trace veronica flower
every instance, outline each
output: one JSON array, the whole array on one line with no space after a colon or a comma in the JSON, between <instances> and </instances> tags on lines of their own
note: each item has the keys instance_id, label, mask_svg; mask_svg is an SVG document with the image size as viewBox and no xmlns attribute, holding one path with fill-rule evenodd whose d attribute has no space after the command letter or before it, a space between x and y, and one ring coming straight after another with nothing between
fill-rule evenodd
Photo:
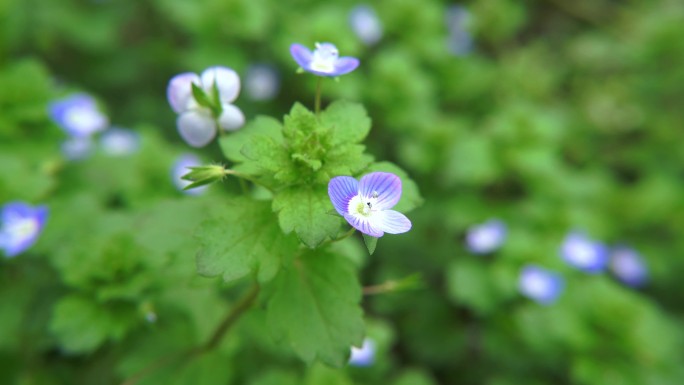
<instances>
[{"instance_id":1,"label":"veronica flower","mask_svg":"<svg viewBox=\"0 0 684 385\"><path fill-rule=\"evenodd\" d=\"M473 38L469 30L469 26L472 17L470 12L465 7L458 5L452 5L447 9L446 18L446 22L448 31L447 46L448 51L457 56L462 56L471 52L473 45Z\"/></svg>"},{"instance_id":2,"label":"veronica flower","mask_svg":"<svg viewBox=\"0 0 684 385\"><path fill-rule=\"evenodd\" d=\"M90 137L70 137L63 141L61 145L61 150L65 157L70 160L79 160L84 159L92 153L93 149L93 139Z\"/></svg>"},{"instance_id":3,"label":"veronica flower","mask_svg":"<svg viewBox=\"0 0 684 385\"><path fill-rule=\"evenodd\" d=\"M172 179L174 184L178 190L186 194L193 195L199 195L205 192L208 186L203 186L185 190L183 189L193 182L182 179L182 177L191 171L189 167L201 166L201 162L199 158L192 154L184 154L177 159L172 168Z\"/></svg>"},{"instance_id":4,"label":"veronica flower","mask_svg":"<svg viewBox=\"0 0 684 385\"><path fill-rule=\"evenodd\" d=\"M571 232L566 237L561 247L561 256L567 263L579 269L588 273L598 273L604 270L608 262L608 250L606 246L599 242L593 241L584 234L579 232Z\"/></svg>"},{"instance_id":5,"label":"veronica flower","mask_svg":"<svg viewBox=\"0 0 684 385\"><path fill-rule=\"evenodd\" d=\"M383 32L383 27L374 9L367 5L360 5L353 8L349 16L349 22L353 31L361 41L367 45L372 45L377 43L382 38Z\"/></svg>"},{"instance_id":6,"label":"veronica flower","mask_svg":"<svg viewBox=\"0 0 684 385\"><path fill-rule=\"evenodd\" d=\"M648 276L647 268L641 256L634 250L627 247L621 246L614 249L611 254L610 261L610 268L614 275L622 282L627 285L634 287L641 287L647 282Z\"/></svg>"},{"instance_id":7,"label":"veronica flower","mask_svg":"<svg viewBox=\"0 0 684 385\"><path fill-rule=\"evenodd\" d=\"M349 360L349 364L353 366L369 366L373 364L375 356L376 349L375 342L367 337L363 342L362 348L352 347L351 350L351 355Z\"/></svg>"},{"instance_id":8,"label":"veronica flower","mask_svg":"<svg viewBox=\"0 0 684 385\"><path fill-rule=\"evenodd\" d=\"M527 265L522 270L519 279L519 290L525 296L539 303L547 305L555 302L558 297L564 289L564 279L558 274L549 270L533 265Z\"/></svg>"},{"instance_id":9,"label":"veronica flower","mask_svg":"<svg viewBox=\"0 0 684 385\"><path fill-rule=\"evenodd\" d=\"M339 57L339 52L335 45L331 43L316 43L315 48L313 52L303 45L297 44L292 44L290 48L291 55L303 70L320 76L337 77L349 73L358 67L360 61L356 58L350 57Z\"/></svg>"},{"instance_id":10,"label":"veronica flower","mask_svg":"<svg viewBox=\"0 0 684 385\"><path fill-rule=\"evenodd\" d=\"M216 135L219 128L228 131L236 130L244 124L245 118L241 110L232 104L238 96L240 89L240 80L236 72L226 67L215 66L207 69L199 75L192 73L184 73L174 76L170 81L167 88L167 96L169 103L174 111L179 114L177 121L177 128L182 138L190 145L194 147L202 147L208 144ZM193 83L204 92L206 100L196 100L192 88Z\"/></svg>"},{"instance_id":11,"label":"veronica flower","mask_svg":"<svg viewBox=\"0 0 684 385\"><path fill-rule=\"evenodd\" d=\"M499 220L490 220L485 223L473 226L468 229L466 236L466 245L471 252L478 254L486 254L494 251L502 245L507 235L507 229L505 224Z\"/></svg>"},{"instance_id":12,"label":"veronica flower","mask_svg":"<svg viewBox=\"0 0 684 385\"><path fill-rule=\"evenodd\" d=\"M409 219L401 213L389 209L397 204L401 196L402 186L400 178L394 174L382 172L373 172L362 177L360 181L348 176L339 176L330 180L328 187L329 196L336 211L346 219L353 227L366 234L375 237L381 237L384 233L397 234L409 231L412 225Z\"/></svg>"},{"instance_id":13,"label":"veronica flower","mask_svg":"<svg viewBox=\"0 0 684 385\"><path fill-rule=\"evenodd\" d=\"M79 93L50 103L48 108L50 117L54 121L70 136L79 138L88 137L97 132L105 129L109 123L107 117L100 112L94 99L90 95Z\"/></svg>"},{"instance_id":14,"label":"veronica flower","mask_svg":"<svg viewBox=\"0 0 684 385\"><path fill-rule=\"evenodd\" d=\"M245 89L247 94L252 100L263 101L272 99L278 94L280 87L280 81L278 73L276 71L272 66L264 64L256 64L249 67L245 76Z\"/></svg>"},{"instance_id":15,"label":"veronica flower","mask_svg":"<svg viewBox=\"0 0 684 385\"><path fill-rule=\"evenodd\" d=\"M129 155L137 151L140 145L140 137L136 132L131 130L117 127L112 127L103 133L100 138L100 145L102 149L107 155L116 156L122 156Z\"/></svg>"},{"instance_id":16,"label":"veronica flower","mask_svg":"<svg viewBox=\"0 0 684 385\"><path fill-rule=\"evenodd\" d=\"M13 257L19 254L34 244L43 228L48 214L48 210L46 206L40 206L34 207L22 202L11 202L4 205L0 214L0 249L2 249L7 257Z\"/></svg>"}]
</instances>

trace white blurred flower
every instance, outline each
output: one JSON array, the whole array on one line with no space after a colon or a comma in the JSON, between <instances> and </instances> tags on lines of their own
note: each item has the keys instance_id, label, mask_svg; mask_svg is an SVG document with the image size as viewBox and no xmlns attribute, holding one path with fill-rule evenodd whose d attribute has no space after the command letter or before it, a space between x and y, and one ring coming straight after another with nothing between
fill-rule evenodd
<instances>
[{"instance_id":1,"label":"white blurred flower","mask_svg":"<svg viewBox=\"0 0 684 385\"><path fill-rule=\"evenodd\" d=\"M369 366L373 364L375 357L376 349L375 342L367 337L363 342L362 348L352 347L351 350L351 356L349 360L349 364L353 366Z\"/></svg>"},{"instance_id":2,"label":"white blurred flower","mask_svg":"<svg viewBox=\"0 0 684 385\"><path fill-rule=\"evenodd\" d=\"M351 10L349 17L349 22L353 31L362 42L367 45L374 45L381 40L383 33L383 27L374 9L368 5L358 5Z\"/></svg>"},{"instance_id":3,"label":"white blurred flower","mask_svg":"<svg viewBox=\"0 0 684 385\"><path fill-rule=\"evenodd\" d=\"M498 249L504 243L507 233L507 229L505 224L499 220L493 219L481 224L472 226L467 230L466 239L467 248L472 252L478 254L485 254L490 253Z\"/></svg>"},{"instance_id":4,"label":"white blurred flower","mask_svg":"<svg viewBox=\"0 0 684 385\"><path fill-rule=\"evenodd\" d=\"M50 103L48 109L49 115L53 121L57 123L64 131L72 137L82 138L89 137L96 132L104 130L109 124L108 118L99 110L95 101L91 96L83 93L78 93Z\"/></svg>"},{"instance_id":5,"label":"white blurred flower","mask_svg":"<svg viewBox=\"0 0 684 385\"><path fill-rule=\"evenodd\" d=\"M258 101L264 101L273 99L278 93L280 88L280 81L279 76L275 69L272 66L264 64L256 64L249 67L246 73L245 80L245 89L248 96L250 99Z\"/></svg>"},{"instance_id":6,"label":"white blurred flower","mask_svg":"<svg viewBox=\"0 0 684 385\"><path fill-rule=\"evenodd\" d=\"M129 155L136 152L140 145L140 137L136 132L131 130L117 127L112 127L104 132L100 137L100 145L104 153L111 156L122 156Z\"/></svg>"}]
</instances>

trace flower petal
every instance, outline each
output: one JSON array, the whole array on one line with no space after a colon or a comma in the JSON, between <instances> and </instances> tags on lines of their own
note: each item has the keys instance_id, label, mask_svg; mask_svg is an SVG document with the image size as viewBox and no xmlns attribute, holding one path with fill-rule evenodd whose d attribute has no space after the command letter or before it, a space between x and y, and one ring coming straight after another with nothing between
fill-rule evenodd
<instances>
[{"instance_id":1,"label":"flower petal","mask_svg":"<svg viewBox=\"0 0 684 385\"><path fill-rule=\"evenodd\" d=\"M371 224L373 227L390 234L398 234L408 232L412 227L411 221L403 214L393 210L386 210L384 211L374 212L371 218Z\"/></svg>"},{"instance_id":2,"label":"flower petal","mask_svg":"<svg viewBox=\"0 0 684 385\"><path fill-rule=\"evenodd\" d=\"M377 195L377 200L373 208L377 210L386 210L397 204L401 196L402 188L401 180L397 175L383 172L373 172L362 177L359 183L359 192L365 199Z\"/></svg>"},{"instance_id":3,"label":"flower petal","mask_svg":"<svg viewBox=\"0 0 684 385\"><path fill-rule=\"evenodd\" d=\"M245 117L241 110L237 107L231 104L222 104L222 112L218 120L219 127L226 131L234 131L240 128L244 125L245 121Z\"/></svg>"},{"instance_id":4,"label":"flower petal","mask_svg":"<svg viewBox=\"0 0 684 385\"><path fill-rule=\"evenodd\" d=\"M290 51L292 56L299 66L305 69L307 69L311 63L313 54L308 48L300 44L294 44L290 45Z\"/></svg>"},{"instance_id":5,"label":"flower petal","mask_svg":"<svg viewBox=\"0 0 684 385\"><path fill-rule=\"evenodd\" d=\"M208 144L216 136L216 125L209 113L199 110L193 110L182 113L177 120L177 128L182 138L190 145L194 147L202 147Z\"/></svg>"},{"instance_id":6,"label":"flower petal","mask_svg":"<svg viewBox=\"0 0 684 385\"><path fill-rule=\"evenodd\" d=\"M194 100L192 94L192 88L191 84L194 83L198 85L200 84L200 79L198 75L194 73L186 72L175 76L170 80L167 89L167 98L174 112L181 113L187 110L193 104Z\"/></svg>"},{"instance_id":7,"label":"flower petal","mask_svg":"<svg viewBox=\"0 0 684 385\"><path fill-rule=\"evenodd\" d=\"M329 74L329 76L340 76L348 73L353 71L358 67L360 63L357 58L349 57L341 57L335 61L335 65L334 63L335 70L333 74Z\"/></svg>"},{"instance_id":8,"label":"flower petal","mask_svg":"<svg viewBox=\"0 0 684 385\"><path fill-rule=\"evenodd\" d=\"M328 185L328 193L332 203L338 213L343 216L348 214L348 208L349 202L354 196L358 195L358 183L356 179L348 176L339 176L331 179Z\"/></svg>"},{"instance_id":9,"label":"flower petal","mask_svg":"<svg viewBox=\"0 0 684 385\"><path fill-rule=\"evenodd\" d=\"M348 223L358 230L368 235L375 237L381 237L384 233L380 230L373 226L371 222L370 217L357 216L349 214L345 214L344 216Z\"/></svg>"},{"instance_id":10,"label":"flower petal","mask_svg":"<svg viewBox=\"0 0 684 385\"><path fill-rule=\"evenodd\" d=\"M216 83L221 103L229 104L233 102L238 96L240 89L240 79L236 72L230 68L218 66L208 68L202 72L201 77L202 88L208 95L212 95L213 91L214 83Z\"/></svg>"}]
</instances>

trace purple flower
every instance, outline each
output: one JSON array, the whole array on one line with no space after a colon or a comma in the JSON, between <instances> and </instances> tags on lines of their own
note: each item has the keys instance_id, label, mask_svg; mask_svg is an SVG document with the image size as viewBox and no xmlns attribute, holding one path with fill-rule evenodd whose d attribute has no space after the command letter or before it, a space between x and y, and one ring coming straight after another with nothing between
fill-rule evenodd
<instances>
[{"instance_id":1,"label":"purple flower","mask_svg":"<svg viewBox=\"0 0 684 385\"><path fill-rule=\"evenodd\" d=\"M34 207L22 202L9 202L3 206L0 215L0 249L2 249L7 257L14 257L27 249L34 244L43 228L48 214L48 210L46 206L40 206Z\"/></svg>"},{"instance_id":2,"label":"purple flower","mask_svg":"<svg viewBox=\"0 0 684 385\"><path fill-rule=\"evenodd\" d=\"M614 275L622 282L627 285L634 287L641 287L647 282L648 276L648 272L645 264L641 256L634 250L625 246L615 247L611 254L610 263L610 268Z\"/></svg>"},{"instance_id":3,"label":"purple flower","mask_svg":"<svg viewBox=\"0 0 684 385\"><path fill-rule=\"evenodd\" d=\"M122 156L129 155L137 151L140 145L140 137L136 132L131 130L117 127L112 127L103 133L100 138L100 145L105 154L112 156Z\"/></svg>"},{"instance_id":4,"label":"purple flower","mask_svg":"<svg viewBox=\"0 0 684 385\"><path fill-rule=\"evenodd\" d=\"M466 236L466 243L469 250L474 253L479 254L486 254L494 251L500 247L506 238L507 232L506 226L501 220L492 219L482 224L471 226L468 230Z\"/></svg>"},{"instance_id":5,"label":"purple flower","mask_svg":"<svg viewBox=\"0 0 684 385\"><path fill-rule=\"evenodd\" d=\"M241 110L232 104L238 96L240 89L240 80L236 72L226 67L215 66L207 69L199 76L193 73L184 73L174 76L169 82L167 89L167 96L169 103L174 111L179 114L177 121L177 128L182 138L190 145L194 147L204 147L216 136L218 128L228 131L238 130L244 124L245 118ZM192 84L198 86L204 93L208 100L201 102L195 99L192 90ZM202 103L210 103L214 109L210 108Z\"/></svg>"},{"instance_id":6,"label":"purple flower","mask_svg":"<svg viewBox=\"0 0 684 385\"><path fill-rule=\"evenodd\" d=\"M349 22L353 31L362 42L367 45L372 45L377 43L382 38L383 32L383 27L374 9L367 5L358 5L351 10L349 17Z\"/></svg>"},{"instance_id":7,"label":"purple flower","mask_svg":"<svg viewBox=\"0 0 684 385\"><path fill-rule=\"evenodd\" d=\"M579 232L571 232L566 237L561 247L561 256L568 264L588 273L598 273L603 271L607 265L608 261L608 250L606 246L600 242L594 241L589 238L584 234Z\"/></svg>"},{"instance_id":8,"label":"purple flower","mask_svg":"<svg viewBox=\"0 0 684 385\"><path fill-rule=\"evenodd\" d=\"M280 81L279 76L275 69L272 66L264 64L256 64L249 67L246 73L245 80L245 89L248 96L253 100L262 101L271 100L278 94L280 87Z\"/></svg>"},{"instance_id":9,"label":"purple flower","mask_svg":"<svg viewBox=\"0 0 684 385\"><path fill-rule=\"evenodd\" d=\"M182 192L189 195L199 195L205 192L208 186L203 186L185 190L183 189L193 182L182 179L182 177L191 171L189 167L201 166L201 162L199 158L192 154L184 154L177 159L172 168L172 180L177 189Z\"/></svg>"},{"instance_id":10,"label":"purple flower","mask_svg":"<svg viewBox=\"0 0 684 385\"><path fill-rule=\"evenodd\" d=\"M548 305L556 301L556 300L563 290L564 286L564 280L559 274L535 265L526 265L522 270L519 279L519 290L525 296L539 303Z\"/></svg>"},{"instance_id":11,"label":"purple flower","mask_svg":"<svg viewBox=\"0 0 684 385\"><path fill-rule=\"evenodd\" d=\"M351 350L351 355L349 360L349 364L353 366L369 366L373 364L375 356L376 349L375 342L367 337L363 342L362 348L352 347Z\"/></svg>"},{"instance_id":12,"label":"purple flower","mask_svg":"<svg viewBox=\"0 0 684 385\"><path fill-rule=\"evenodd\" d=\"M303 70L320 76L337 77L349 73L358 67L360 61L356 58L350 57L340 57L336 46L331 43L316 43L315 48L313 52L303 45L297 44L291 44L290 51L294 59Z\"/></svg>"},{"instance_id":13,"label":"purple flower","mask_svg":"<svg viewBox=\"0 0 684 385\"><path fill-rule=\"evenodd\" d=\"M446 22L448 31L447 46L448 51L454 55L459 56L466 55L472 51L473 45L473 38L469 30L469 25L471 22L472 15L465 7L458 5L452 5L447 9L446 18Z\"/></svg>"},{"instance_id":14,"label":"purple flower","mask_svg":"<svg viewBox=\"0 0 684 385\"><path fill-rule=\"evenodd\" d=\"M79 137L77 138L89 137L96 132L103 130L108 126L108 118L100 112L95 101L90 95L80 93L72 95L63 99L52 102L49 106L49 115L60 127L72 137Z\"/></svg>"},{"instance_id":15,"label":"purple flower","mask_svg":"<svg viewBox=\"0 0 684 385\"><path fill-rule=\"evenodd\" d=\"M409 219L401 213L389 209L396 205L401 197L402 187L400 178L394 174L381 172L373 172L362 177L360 181L348 176L339 176L334 178L329 182L328 189L329 196L336 211L346 219L353 227L366 234L375 237L381 237L384 233L397 234L409 231L412 225Z\"/></svg>"}]
</instances>

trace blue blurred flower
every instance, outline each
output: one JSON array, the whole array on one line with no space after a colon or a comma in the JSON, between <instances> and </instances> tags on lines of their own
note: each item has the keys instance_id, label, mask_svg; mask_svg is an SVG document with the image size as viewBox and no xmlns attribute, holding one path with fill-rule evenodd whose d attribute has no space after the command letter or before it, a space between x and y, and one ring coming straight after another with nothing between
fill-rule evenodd
<instances>
[{"instance_id":1,"label":"blue blurred flower","mask_svg":"<svg viewBox=\"0 0 684 385\"><path fill-rule=\"evenodd\" d=\"M375 237L382 237L384 233L395 234L404 233L410 230L412 225L409 219L401 213L390 209L400 201L402 190L401 179L394 174L382 172L374 172L363 176L358 182L355 178L348 176L340 176L332 178L328 185L328 193L335 210L346 219L349 224L365 234Z\"/></svg>"},{"instance_id":2,"label":"blue blurred flower","mask_svg":"<svg viewBox=\"0 0 684 385\"><path fill-rule=\"evenodd\" d=\"M353 31L360 40L367 45L374 45L382 38L383 32L383 28L377 14L373 8L368 5L358 5L351 10L349 17L349 22Z\"/></svg>"},{"instance_id":3,"label":"blue blurred flower","mask_svg":"<svg viewBox=\"0 0 684 385\"><path fill-rule=\"evenodd\" d=\"M193 182L182 179L182 177L191 171L188 167L202 166L200 159L196 156L192 154L182 154L175 162L172 167L172 179L174 184L178 190L186 194L193 195L199 195L205 192L208 186L201 186L187 190L183 189Z\"/></svg>"},{"instance_id":4,"label":"blue blurred flower","mask_svg":"<svg viewBox=\"0 0 684 385\"><path fill-rule=\"evenodd\" d=\"M613 249L610 259L610 269L617 278L619 280L625 284L634 287L641 287L648 281L648 273L647 268L643 259L635 250L624 246L620 246Z\"/></svg>"},{"instance_id":5,"label":"blue blurred flower","mask_svg":"<svg viewBox=\"0 0 684 385\"><path fill-rule=\"evenodd\" d=\"M566 237L561 247L561 256L570 265L588 273L597 273L601 272L606 268L609 258L608 249L604 244L590 239L584 234L580 232L571 232Z\"/></svg>"},{"instance_id":6,"label":"blue blurred flower","mask_svg":"<svg viewBox=\"0 0 684 385\"><path fill-rule=\"evenodd\" d=\"M202 147L208 144L216 136L218 128L228 131L236 130L244 125L245 118L241 110L232 104L238 96L240 89L240 80L236 72L227 67L215 66L207 69L199 75L192 73L184 73L174 76L169 82L167 89L167 96L169 103L174 111L179 114L177 121L177 128L182 138L190 145L194 147ZM197 86L204 92L209 102L221 113L214 117L212 109L195 100L192 89L192 83Z\"/></svg>"},{"instance_id":7,"label":"blue blurred flower","mask_svg":"<svg viewBox=\"0 0 684 385\"><path fill-rule=\"evenodd\" d=\"M280 89L280 81L278 73L273 66L265 64L256 64L249 67L245 76L245 89L248 97L257 101L264 101L273 99L278 93Z\"/></svg>"},{"instance_id":8,"label":"blue blurred flower","mask_svg":"<svg viewBox=\"0 0 684 385\"><path fill-rule=\"evenodd\" d=\"M292 44L290 48L291 55L303 70L320 76L337 77L349 73L358 67L360 61L356 58L350 57L339 57L338 49L331 43L315 43L315 49L313 52L303 45L297 44Z\"/></svg>"},{"instance_id":9,"label":"blue blurred flower","mask_svg":"<svg viewBox=\"0 0 684 385\"><path fill-rule=\"evenodd\" d=\"M351 355L349 361L349 365L356 366L369 366L373 364L375 357L376 349L375 342L369 338L365 338L363 342L362 348L352 347L351 350Z\"/></svg>"},{"instance_id":10,"label":"blue blurred flower","mask_svg":"<svg viewBox=\"0 0 684 385\"><path fill-rule=\"evenodd\" d=\"M558 297L564 289L564 280L559 274L535 265L525 265L521 271L519 279L519 290L525 296L539 303L547 305L555 302Z\"/></svg>"},{"instance_id":11,"label":"blue blurred flower","mask_svg":"<svg viewBox=\"0 0 684 385\"><path fill-rule=\"evenodd\" d=\"M67 159L72 161L84 159L92 153L94 145L93 144L93 139L90 137L71 137L64 140L61 145L61 151Z\"/></svg>"},{"instance_id":12,"label":"blue blurred flower","mask_svg":"<svg viewBox=\"0 0 684 385\"><path fill-rule=\"evenodd\" d=\"M448 31L447 44L448 51L454 55L459 56L467 55L472 51L473 45L473 38L469 30L472 17L471 13L463 6L459 5L452 5L447 9L446 16L446 23Z\"/></svg>"},{"instance_id":13,"label":"blue blurred flower","mask_svg":"<svg viewBox=\"0 0 684 385\"><path fill-rule=\"evenodd\" d=\"M60 100L55 101L49 104L49 114L52 120L56 122L62 129L72 137L79 137L77 138L89 137L93 134L106 128L109 123L107 117L100 112L94 99L90 96L86 94L81 93L72 95Z\"/></svg>"},{"instance_id":14,"label":"blue blurred flower","mask_svg":"<svg viewBox=\"0 0 684 385\"><path fill-rule=\"evenodd\" d=\"M100 145L104 153L111 156L123 156L132 154L136 152L140 145L140 138L136 131L118 127L112 127L104 132L100 137Z\"/></svg>"},{"instance_id":15,"label":"blue blurred flower","mask_svg":"<svg viewBox=\"0 0 684 385\"><path fill-rule=\"evenodd\" d=\"M478 254L486 254L494 251L501 247L507 236L507 227L503 222L497 219L491 219L484 223L472 226L467 230L466 239L466 247L472 252Z\"/></svg>"},{"instance_id":16,"label":"blue blurred flower","mask_svg":"<svg viewBox=\"0 0 684 385\"><path fill-rule=\"evenodd\" d=\"M46 206L40 206L34 207L22 202L15 201L7 203L4 205L0 214L0 249L2 249L7 257L14 257L27 249L34 244L42 230L48 215L48 210Z\"/></svg>"}]
</instances>

